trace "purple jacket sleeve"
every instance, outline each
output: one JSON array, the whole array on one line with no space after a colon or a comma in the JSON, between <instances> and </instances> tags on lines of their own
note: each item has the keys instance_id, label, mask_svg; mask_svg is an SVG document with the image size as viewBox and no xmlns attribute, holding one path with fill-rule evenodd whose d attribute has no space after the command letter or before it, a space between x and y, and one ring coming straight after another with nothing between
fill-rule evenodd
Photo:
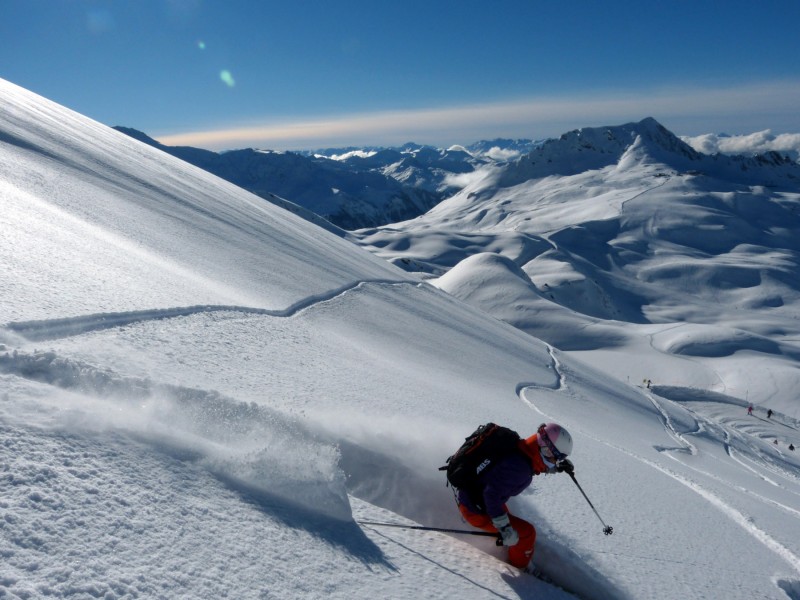
<instances>
[{"instance_id":1,"label":"purple jacket sleeve","mask_svg":"<svg viewBox=\"0 0 800 600\"><path fill-rule=\"evenodd\" d=\"M505 504L510 497L518 495L532 483L533 470L529 460L524 456L518 453L514 453L495 465L483 478L484 487L483 494L486 512L491 519L505 514Z\"/></svg>"}]
</instances>

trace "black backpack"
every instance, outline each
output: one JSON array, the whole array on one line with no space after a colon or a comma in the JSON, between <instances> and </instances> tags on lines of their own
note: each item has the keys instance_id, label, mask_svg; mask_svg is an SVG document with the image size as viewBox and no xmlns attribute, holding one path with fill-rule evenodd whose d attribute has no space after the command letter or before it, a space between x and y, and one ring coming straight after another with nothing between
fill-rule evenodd
<instances>
[{"instance_id":1,"label":"black backpack","mask_svg":"<svg viewBox=\"0 0 800 600\"><path fill-rule=\"evenodd\" d=\"M478 477L492 468L498 460L508 455L516 450L521 439L518 433L508 428L500 426L490 422L481 426L467 438L460 448L453 454L439 470L446 470L448 483L455 488L467 491L474 498L474 491L479 491L482 487Z\"/></svg>"}]
</instances>

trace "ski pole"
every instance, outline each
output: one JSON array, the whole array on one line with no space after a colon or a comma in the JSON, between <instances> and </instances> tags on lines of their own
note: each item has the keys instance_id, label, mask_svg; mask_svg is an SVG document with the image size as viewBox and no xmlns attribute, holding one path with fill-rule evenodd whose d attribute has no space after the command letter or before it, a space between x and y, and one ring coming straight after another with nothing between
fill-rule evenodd
<instances>
[{"instance_id":1,"label":"ski pole","mask_svg":"<svg viewBox=\"0 0 800 600\"><path fill-rule=\"evenodd\" d=\"M606 525L602 518L597 511L580 485L577 481L573 473L570 472L569 474L571 478L582 494L598 518L604 526L603 533L606 535L611 535L613 532L613 527Z\"/></svg>"},{"instance_id":2,"label":"ski pole","mask_svg":"<svg viewBox=\"0 0 800 600\"><path fill-rule=\"evenodd\" d=\"M357 521L355 522L361 525L368 525L384 527L391 527L416 530L439 532L478 536L485 536L499 538L499 534L490 532L443 528L422 526L408 525L369 521Z\"/></svg>"}]
</instances>

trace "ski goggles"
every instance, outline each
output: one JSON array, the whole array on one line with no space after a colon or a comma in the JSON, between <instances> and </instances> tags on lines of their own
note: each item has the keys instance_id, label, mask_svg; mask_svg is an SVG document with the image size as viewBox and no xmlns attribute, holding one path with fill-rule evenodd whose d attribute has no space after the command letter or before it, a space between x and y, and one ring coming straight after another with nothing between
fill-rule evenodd
<instances>
[{"instance_id":1,"label":"ski goggles","mask_svg":"<svg viewBox=\"0 0 800 600\"><path fill-rule=\"evenodd\" d=\"M537 431L539 438L543 441L545 445L543 449L549 452L552 459L556 463L567 458L567 455L559 451L550 439L545 428L545 424L541 424Z\"/></svg>"}]
</instances>

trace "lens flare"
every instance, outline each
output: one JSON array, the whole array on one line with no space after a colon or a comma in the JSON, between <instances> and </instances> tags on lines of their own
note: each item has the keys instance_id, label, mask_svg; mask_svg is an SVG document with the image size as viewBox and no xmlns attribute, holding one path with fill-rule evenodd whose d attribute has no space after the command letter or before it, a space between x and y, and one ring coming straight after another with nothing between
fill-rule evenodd
<instances>
[{"instance_id":1,"label":"lens flare","mask_svg":"<svg viewBox=\"0 0 800 600\"><path fill-rule=\"evenodd\" d=\"M226 70L222 70L220 73L220 79L229 87L235 87L235 81L230 71Z\"/></svg>"},{"instance_id":2,"label":"lens flare","mask_svg":"<svg viewBox=\"0 0 800 600\"><path fill-rule=\"evenodd\" d=\"M206 48L206 45L204 41L200 40L197 43L197 45L198 49L203 50L207 49Z\"/></svg>"}]
</instances>

